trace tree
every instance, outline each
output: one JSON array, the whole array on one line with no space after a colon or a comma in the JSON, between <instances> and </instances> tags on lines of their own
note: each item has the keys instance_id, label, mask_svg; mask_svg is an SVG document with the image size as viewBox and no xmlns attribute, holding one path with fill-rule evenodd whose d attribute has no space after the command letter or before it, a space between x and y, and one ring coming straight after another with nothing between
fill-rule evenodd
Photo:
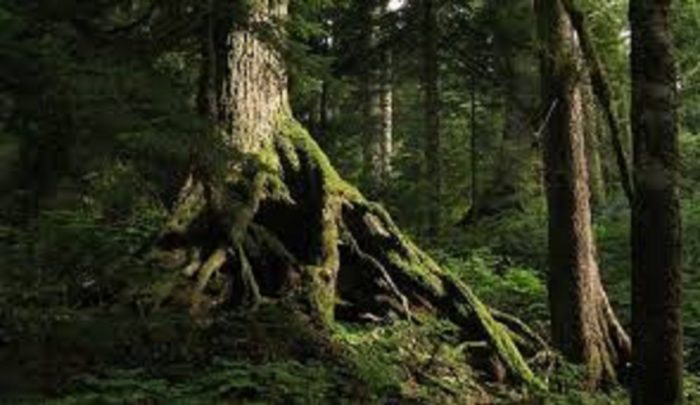
<instances>
[{"instance_id":1,"label":"tree","mask_svg":"<svg viewBox=\"0 0 700 405\"><path fill-rule=\"evenodd\" d=\"M532 44L535 34L533 27L534 15L531 1L492 0L482 13L488 13L491 17L487 19L489 31L493 32L493 46L497 62L496 67L503 83L504 120L500 155L495 177L485 195L482 202L485 213L498 213L504 210L522 208L526 196L527 184L535 178L533 167L534 152L532 135L537 130L532 126L533 106L536 105L537 87L536 61Z\"/></svg>"},{"instance_id":2,"label":"tree","mask_svg":"<svg viewBox=\"0 0 700 405\"><path fill-rule=\"evenodd\" d=\"M594 46L587 24L585 16L574 0L561 0L576 33L577 38L586 66L585 80L590 83L591 89L597 100L607 124L619 173L621 185L630 206L633 200L633 193L626 156L621 134L623 129L616 115L613 105L613 90L605 69ZM593 178L591 182L597 182Z\"/></svg>"},{"instance_id":3,"label":"tree","mask_svg":"<svg viewBox=\"0 0 700 405\"><path fill-rule=\"evenodd\" d=\"M376 0L363 3L365 57L364 62L363 99L366 123L364 136L366 137L364 144L364 169L370 193L380 196L385 192L390 179L393 148L392 139L392 83L391 52L382 29L382 21L385 14L387 5L385 0Z\"/></svg>"},{"instance_id":4,"label":"tree","mask_svg":"<svg viewBox=\"0 0 700 405\"><path fill-rule=\"evenodd\" d=\"M591 206L594 210L604 206L606 201L606 195L605 182L602 164L600 137L600 132L603 128L601 124L602 122L596 105L592 88L589 78L590 74L586 74L586 79L582 88L582 102L584 110L584 121L585 151L587 163L587 171L589 182L589 187L591 198Z\"/></svg>"},{"instance_id":5,"label":"tree","mask_svg":"<svg viewBox=\"0 0 700 405\"><path fill-rule=\"evenodd\" d=\"M212 308L254 307L262 300L277 300L306 315L318 329L325 330L337 319L360 322L376 319L411 318L414 311L428 311L451 320L473 336L485 339L495 360L503 364L515 379L539 385L513 342L505 324L496 321L489 310L456 277L444 272L400 231L383 208L367 200L353 187L341 179L325 155L304 129L292 118L287 99L287 74L279 49L284 43L284 21L287 14L287 0L252 2L248 8L238 10L235 21L225 18L212 18L215 47L208 47L201 83L211 83L209 100L213 130L224 139L229 159L220 175L196 168L181 191L179 200L152 256L164 266L177 271L180 280L163 294L174 305L183 304L198 318L206 318ZM223 14L214 3L212 11L218 16Z\"/></svg>"},{"instance_id":6,"label":"tree","mask_svg":"<svg viewBox=\"0 0 700 405\"><path fill-rule=\"evenodd\" d=\"M428 213L427 217L428 227L428 237L433 238L439 236L442 218L441 213L440 200L443 192L441 154L440 111L439 67L438 58L438 32L437 9L438 3L433 0L421 0L421 9L422 67L423 71L422 80L424 110L425 174L425 182L429 185L426 200Z\"/></svg>"},{"instance_id":7,"label":"tree","mask_svg":"<svg viewBox=\"0 0 700 405\"><path fill-rule=\"evenodd\" d=\"M571 22L561 0L537 0L536 5L541 52L542 98L544 106L552 113L546 117L543 146L548 214L549 264L548 287L553 345L569 360L586 366L589 382L592 387L615 380L618 371L627 361L630 349L629 340L614 314L601 283L596 256L596 248L592 230L585 148L581 81L582 59Z\"/></svg>"},{"instance_id":8,"label":"tree","mask_svg":"<svg viewBox=\"0 0 700 405\"><path fill-rule=\"evenodd\" d=\"M681 307L681 226L679 200L679 159L677 125L677 81L670 22L671 0L634 0L630 2L629 16L632 34L631 72L632 76L632 117L635 198L632 213L632 252L633 274L632 278L633 376L632 402L636 404L678 404L682 402L683 355Z\"/></svg>"}]
</instances>

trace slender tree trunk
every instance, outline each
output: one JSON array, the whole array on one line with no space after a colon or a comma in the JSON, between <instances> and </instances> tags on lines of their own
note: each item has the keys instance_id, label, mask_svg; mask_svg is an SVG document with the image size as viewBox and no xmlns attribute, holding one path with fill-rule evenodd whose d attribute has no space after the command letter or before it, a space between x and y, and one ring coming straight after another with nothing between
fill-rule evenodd
<instances>
[{"instance_id":1,"label":"slender tree trunk","mask_svg":"<svg viewBox=\"0 0 700 405\"><path fill-rule=\"evenodd\" d=\"M506 75L505 118L502 134L500 157L495 183L490 188L488 200L483 202L492 206L492 210L496 212L506 209L521 208L528 182L533 178L533 163L534 155L532 145L532 135L535 131L530 122L528 107L536 103L532 96L534 92L533 77L524 67L530 65L529 55L525 55L514 48L505 51L503 56L505 63L504 71Z\"/></svg>"},{"instance_id":2,"label":"slender tree trunk","mask_svg":"<svg viewBox=\"0 0 700 405\"><path fill-rule=\"evenodd\" d=\"M677 76L673 54L673 44L670 24L671 0L631 0L630 5L630 18L632 34L632 114L635 199L632 214L633 305L633 378L632 403L637 404L681 404L682 397L683 358L681 304L682 279L681 275L681 225L679 201L679 160L677 122Z\"/></svg>"},{"instance_id":3,"label":"slender tree trunk","mask_svg":"<svg viewBox=\"0 0 700 405\"><path fill-rule=\"evenodd\" d=\"M425 166L425 182L428 186L427 199L427 231L430 238L436 238L440 233L442 219L440 202L443 192L441 155L439 74L438 53L438 41L437 8L434 0L422 0L422 56L423 72L422 83L424 96Z\"/></svg>"},{"instance_id":4,"label":"slender tree trunk","mask_svg":"<svg viewBox=\"0 0 700 405\"><path fill-rule=\"evenodd\" d=\"M330 92L328 80L324 79L321 84L318 109L319 109L319 119L318 130L316 136L320 143L324 144L328 142L329 112L329 101Z\"/></svg>"},{"instance_id":5,"label":"slender tree trunk","mask_svg":"<svg viewBox=\"0 0 700 405\"><path fill-rule=\"evenodd\" d=\"M372 0L364 4L365 32L365 51L367 55L365 69L365 77L363 77L364 111L366 122L364 133L364 172L370 195L381 197L387 188L391 172L392 144L392 90L391 53L382 37L381 21L386 8L386 0Z\"/></svg>"},{"instance_id":6,"label":"slender tree trunk","mask_svg":"<svg viewBox=\"0 0 700 405\"><path fill-rule=\"evenodd\" d=\"M380 139L381 149L381 171L383 188L386 188L386 183L390 180L392 168L393 148L393 61L391 49L386 49L382 52L381 77L381 90L380 94L381 100L381 135Z\"/></svg>"},{"instance_id":7,"label":"slender tree trunk","mask_svg":"<svg viewBox=\"0 0 700 405\"><path fill-rule=\"evenodd\" d=\"M542 88L544 105L555 105L544 130L544 156L547 200L549 215L548 233L549 237L549 274L548 287L551 318L552 341L567 359L586 366L591 387L615 380L618 369L625 364L629 355L629 341L616 318L605 293L600 279L592 230L585 148L581 85L578 73L582 66L572 27L560 0L537 0L536 7L539 34L543 47L541 56L542 68Z\"/></svg>"},{"instance_id":8,"label":"slender tree trunk","mask_svg":"<svg viewBox=\"0 0 700 405\"><path fill-rule=\"evenodd\" d=\"M504 118L495 173L491 180L482 185L481 199L469 212L470 220L478 220L479 216L496 215L511 209L521 209L530 184L534 181L533 161L535 157L532 135L535 131L531 124L532 106L537 104L536 95L537 91L536 74L530 70L535 62L534 55L526 48L530 46L534 35L532 25L534 18L531 1L527 0L492 0L487 2L488 12L496 14L498 18L493 23L493 46L500 64L498 73L503 77L503 92ZM514 20L522 20L515 30L511 25Z\"/></svg>"},{"instance_id":9,"label":"slender tree trunk","mask_svg":"<svg viewBox=\"0 0 700 405\"><path fill-rule=\"evenodd\" d=\"M621 127L612 103L612 87L607 77L607 73L596 52L587 27L584 13L577 6L575 0L562 0L568 15L576 32L579 44L587 65L587 73L586 78L590 80L593 92L598 100L608 126L614 153L619 172L620 182L631 207L634 198L626 155L622 136L626 131L626 127Z\"/></svg>"},{"instance_id":10,"label":"slender tree trunk","mask_svg":"<svg viewBox=\"0 0 700 405\"><path fill-rule=\"evenodd\" d=\"M522 175L521 170L525 169L524 163L528 160L519 154L527 151L533 131L529 124L528 112L524 109L531 103L526 94L528 83L525 82L532 80L517 63L529 63L519 56L511 54L506 56L506 67L505 71L508 76L506 80L505 120L502 133L503 139L503 153L502 158L506 158L510 161L502 161L503 167L504 181L509 185L505 187L515 191L521 188L520 181Z\"/></svg>"},{"instance_id":11,"label":"slender tree trunk","mask_svg":"<svg viewBox=\"0 0 700 405\"><path fill-rule=\"evenodd\" d=\"M478 218L479 204L480 204L479 197L478 170L477 130L476 103L476 77L472 73L470 95L470 150L471 198L471 206L469 215L474 218Z\"/></svg>"},{"instance_id":12,"label":"slender tree trunk","mask_svg":"<svg viewBox=\"0 0 700 405\"><path fill-rule=\"evenodd\" d=\"M589 181L589 186L591 198L591 206L595 209L605 206L606 196L605 182L603 174L600 149L599 136L599 132L601 129L599 115L596 106L590 80L585 80L582 88L584 115L585 150L587 161L587 169Z\"/></svg>"}]
</instances>

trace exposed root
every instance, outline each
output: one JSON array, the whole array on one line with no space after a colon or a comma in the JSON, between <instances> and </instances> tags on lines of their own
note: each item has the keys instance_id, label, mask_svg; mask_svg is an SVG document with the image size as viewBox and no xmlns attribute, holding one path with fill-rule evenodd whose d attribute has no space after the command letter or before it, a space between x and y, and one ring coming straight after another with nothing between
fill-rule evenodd
<instances>
[{"instance_id":1,"label":"exposed root","mask_svg":"<svg viewBox=\"0 0 700 405\"><path fill-rule=\"evenodd\" d=\"M530 329L514 318L493 314L462 282L444 271L401 232L383 208L364 199L362 195L340 178L323 153L303 129L287 119L281 125L272 150L262 151L253 163L240 162L224 184L206 186L190 177L158 246L176 259L167 260L169 267L177 269L179 277L197 280L190 293L196 309L226 308L225 304L249 308L254 307L262 300L283 299L311 317L323 329L335 320L358 321L365 319L390 320L394 317L410 318L420 312L447 318L462 329L465 340L482 340L488 343L488 351L507 371L511 379L542 387L515 346L514 337L520 346L533 349L542 343ZM202 252L210 252L202 264Z\"/></svg>"},{"instance_id":2,"label":"exposed root","mask_svg":"<svg viewBox=\"0 0 700 405\"><path fill-rule=\"evenodd\" d=\"M242 245L238 245L238 255L240 266L240 277L241 287L240 291L242 292L239 299L239 304L247 308L255 309L261 301L260 289L253 273L252 268L243 248Z\"/></svg>"},{"instance_id":3,"label":"exposed root","mask_svg":"<svg viewBox=\"0 0 700 405\"><path fill-rule=\"evenodd\" d=\"M536 355L544 351L549 350L549 345L545 342L543 338L536 333L532 329L519 319L510 314L491 308L490 310L495 320L502 324L507 329L513 340L524 355Z\"/></svg>"},{"instance_id":4,"label":"exposed root","mask_svg":"<svg viewBox=\"0 0 700 405\"><path fill-rule=\"evenodd\" d=\"M344 266L353 267L356 273L348 276L349 271L344 271L340 273L339 287L341 296L351 296L351 301L357 302L364 301L361 306L365 310L374 306L367 301L375 301L373 305L382 306L385 311L387 306L405 318L410 318L410 310L408 300L401 292L384 266L374 257L366 253L361 249L354 236L347 229L342 236L343 246L341 251L346 252ZM342 308L336 308L336 314L346 319L352 317L349 312L343 313ZM367 318L366 312L363 316Z\"/></svg>"},{"instance_id":5,"label":"exposed root","mask_svg":"<svg viewBox=\"0 0 700 405\"><path fill-rule=\"evenodd\" d=\"M199 294L203 292L213 273L222 267L226 260L226 250L223 248L219 248L212 253L207 260L196 273L197 275L197 282L195 291Z\"/></svg>"}]
</instances>

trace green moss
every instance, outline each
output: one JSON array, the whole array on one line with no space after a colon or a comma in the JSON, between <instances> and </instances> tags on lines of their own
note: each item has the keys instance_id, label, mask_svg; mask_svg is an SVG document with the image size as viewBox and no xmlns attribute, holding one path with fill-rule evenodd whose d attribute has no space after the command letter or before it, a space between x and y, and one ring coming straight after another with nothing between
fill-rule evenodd
<instances>
[{"instance_id":1,"label":"green moss","mask_svg":"<svg viewBox=\"0 0 700 405\"><path fill-rule=\"evenodd\" d=\"M487 306L482 303L470 289L455 277L450 274L446 275L454 284L467 301L468 309L461 306L461 310L467 314L473 311L485 330L487 336L501 359L512 373L527 384L539 390L546 390L546 385L538 378L532 372L510 337L507 330L494 319Z\"/></svg>"},{"instance_id":2,"label":"green moss","mask_svg":"<svg viewBox=\"0 0 700 405\"><path fill-rule=\"evenodd\" d=\"M490 396L477 380L477 375L464 358L463 348L459 343L457 328L454 324L431 317L424 317L419 324L407 321L401 321L385 326L336 325L334 338L348 353L348 359L356 375L383 398L389 397L400 398L400 403L486 403Z\"/></svg>"},{"instance_id":3,"label":"green moss","mask_svg":"<svg viewBox=\"0 0 700 405\"><path fill-rule=\"evenodd\" d=\"M337 221L342 199L361 200L362 196L357 189L342 179L330 162L326 155L303 127L297 122L291 118L284 116L279 119L278 130L278 135L275 146L277 155L282 154L291 165L293 170L301 170L301 163L298 153L304 153L308 158L308 162L322 177L321 182L324 192L322 196L322 215L320 227L321 237L321 252L316 265L306 266L305 273L310 279L309 285L308 298L321 322L327 326L332 324L336 297L335 288L335 277L339 266Z\"/></svg>"},{"instance_id":4,"label":"green moss","mask_svg":"<svg viewBox=\"0 0 700 405\"><path fill-rule=\"evenodd\" d=\"M513 374L529 385L543 390L546 386L534 375L520 354L505 328L493 319L487 307L479 301L473 293L457 279L445 274L433 260L418 248L397 228L388 214L381 206L366 201L357 189L345 182L333 167L325 154L302 126L291 118L283 117L279 124L279 136L277 148L290 161L294 168L299 168L300 164L297 152L302 151L308 156L309 164L314 165L323 178L322 183L325 190L322 226L323 257L319 266L308 266L306 275L312 278L310 285L309 298L321 317L328 325L332 324L335 296L333 275L339 264L337 249L338 238L336 221L340 207L339 199L344 198L356 204L363 204L368 210L370 215L375 215L380 225L399 239L402 248L386 252L387 260L417 282L432 290L436 297L445 296L446 292L442 277L446 277L457 286L466 301L461 307L465 314L476 315L493 347Z\"/></svg>"},{"instance_id":5,"label":"green moss","mask_svg":"<svg viewBox=\"0 0 700 405\"><path fill-rule=\"evenodd\" d=\"M280 137L282 138L281 146L285 148L284 140L289 140L295 148L306 152L310 158L310 162L316 165L324 179L324 186L328 192L336 193L352 199L363 199L361 193L353 186L342 179L330 162L326 155L304 127L294 119L287 117L281 117L278 125Z\"/></svg>"},{"instance_id":6,"label":"green moss","mask_svg":"<svg viewBox=\"0 0 700 405\"><path fill-rule=\"evenodd\" d=\"M444 287L440 279L429 271L413 258L404 256L395 251L391 251L386 255L391 264L399 268L417 282L430 288L436 296L444 296L445 292Z\"/></svg>"}]
</instances>

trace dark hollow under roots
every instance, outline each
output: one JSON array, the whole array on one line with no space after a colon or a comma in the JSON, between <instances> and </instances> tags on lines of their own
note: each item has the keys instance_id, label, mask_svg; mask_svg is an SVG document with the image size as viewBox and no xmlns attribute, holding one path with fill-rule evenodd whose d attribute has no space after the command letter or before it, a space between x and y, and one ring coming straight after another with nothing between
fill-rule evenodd
<instances>
[{"instance_id":1,"label":"dark hollow under roots","mask_svg":"<svg viewBox=\"0 0 700 405\"><path fill-rule=\"evenodd\" d=\"M261 301L278 301L289 304L311 316L322 329L337 320L352 322L389 322L394 319L418 320L418 314L428 314L446 318L461 327L465 341L486 341L489 357L498 361L512 380L540 386L523 357L545 349L545 344L521 322L500 314L496 316L459 280L444 271L400 231L382 207L363 198L360 193L341 179L322 152L305 131L293 122L283 122L272 147L234 166L228 179L219 183L191 177L183 189L178 203L153 255L163 267L177 270L176 280L162 293L158 305L178 303L186 305L194 316L203 318L214 309L239 308L254 309Z\"/></svg>"}]
</instances>

